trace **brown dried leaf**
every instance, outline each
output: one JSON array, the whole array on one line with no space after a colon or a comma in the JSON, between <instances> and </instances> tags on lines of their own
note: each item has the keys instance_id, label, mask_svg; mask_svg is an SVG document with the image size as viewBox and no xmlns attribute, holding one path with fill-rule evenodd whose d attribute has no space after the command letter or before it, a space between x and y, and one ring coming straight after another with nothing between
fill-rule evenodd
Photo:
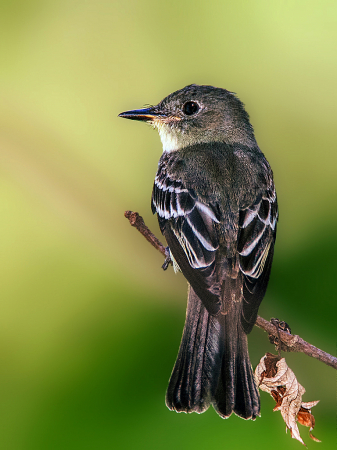
<instances>
[{"instance_id":1,"label":"brown dried leaf","mask_svg":"<svg viewBox=\"0 0 337 450\"><path fill-rule=\"evenodd\" d=\"M261 359L255 371L255 380L260 389L269 393L276 401L276 405L273 410L275 411L280 410L282 417L291 433L292 438L296 439L305 445L300 435L296 421L305 426L309 427L309 435L314 441L321 442L311 434L315 424L314 416L311 413L311 408L316 405L319 401L307 402L302 402L302 396L305 392L304 387L299 384L294 373L288 366L284 358L280 359L276 356L267 352Z\"/></svg>"}]
</instances>

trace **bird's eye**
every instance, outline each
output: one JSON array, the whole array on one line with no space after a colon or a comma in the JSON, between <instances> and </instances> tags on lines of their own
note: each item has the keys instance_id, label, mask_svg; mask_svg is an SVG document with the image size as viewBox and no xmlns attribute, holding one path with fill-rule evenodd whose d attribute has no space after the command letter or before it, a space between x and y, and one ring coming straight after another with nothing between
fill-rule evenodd
<instances>
[{"instance_id":1,"label":"bird's eye","mask_svg":"<svg viewBox=\"0 0 337 450\"><path fill-rule=\"evenodd\" d=\"M185 103L183 107L183 111L185 115L192 115L196 114L199 110L200 109L198 104L197 103L192 101L189 101Z\"/></svg>"}]
</instances>

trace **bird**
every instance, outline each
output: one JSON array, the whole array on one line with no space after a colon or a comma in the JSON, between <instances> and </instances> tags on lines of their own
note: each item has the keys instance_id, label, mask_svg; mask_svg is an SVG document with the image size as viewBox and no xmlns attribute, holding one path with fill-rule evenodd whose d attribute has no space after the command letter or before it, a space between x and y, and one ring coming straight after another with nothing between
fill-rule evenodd
<instances>
[{"instance_id":1,"label":"bird","mask_svg":"<svg viewBox=\"0 0 337 450\"><path fill-rule=\"evenodd\" d=\"M228 90L211 86L191 84L170 94L156 105L120 113L119 117L146 122L158 130L164 148L154 181L151 203L152 212L157 215L160 229L167 242L175 271L181 271L188 283L188 294L186 319L178 355L171 376L166 395L166 405L171 410L188 413L203 413L212 405L221 418L228 418L233 412L241 418L255 420L260 414L260 399L248 351L247 335L251 332L256 320L259 306L265 294L270 275L275 243L278 214L277 198L271 167L257 144L249 116L237 95Z\"/></svg>"}]
</instances>

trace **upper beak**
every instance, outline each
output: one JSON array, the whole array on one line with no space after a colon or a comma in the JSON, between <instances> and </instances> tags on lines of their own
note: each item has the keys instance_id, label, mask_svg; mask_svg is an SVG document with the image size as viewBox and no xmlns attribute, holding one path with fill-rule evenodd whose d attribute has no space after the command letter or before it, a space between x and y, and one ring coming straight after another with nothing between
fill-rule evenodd
<instances>
[{"instance_id":1,"label":"upper beak","mask_svg":"<svg viewBox=\"0 0 337 450\"><path fill-rule=\"evenodd\" d=\"M118 116L119 117L125 118L133 120L146 121L150 121L156 118L161 117L167 117L163 113L156 110L156 107L149 107L151 108L146 108L137 110L133 110L120 113Z\"/></svg>"}]
</instances>

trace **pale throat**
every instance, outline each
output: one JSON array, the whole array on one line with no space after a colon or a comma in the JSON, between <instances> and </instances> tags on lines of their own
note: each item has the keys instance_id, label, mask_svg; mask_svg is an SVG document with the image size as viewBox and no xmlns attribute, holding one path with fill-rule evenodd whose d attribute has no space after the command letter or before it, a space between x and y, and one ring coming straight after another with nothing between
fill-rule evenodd
<instances>
[{"instance_id":1,"label":"pale throat","mask_svg":"<svg viewBox=\"0 0 337 450\"><path fill-rule=\"evenodd\" d=\"M183 142L183 139L178 139L178 137L176 133L172 132L171 128L165 124L158 122L153 124L157 128L163 147L163 152L169 152L176 151L180 149L185 146Z\"/></svg>"},{"instance_id":2,"label":"pale throat","mask_svg":"<svg viewBox=\"0 0 337 450\"><path fill-rule=\"evenodd\" d=\"M176 151L182 148L183 146L182 144L173 133L168 132L160 129L159 133L160 137L163 147L163 152L169 152Z\"/></svg>"}]
</instances>

